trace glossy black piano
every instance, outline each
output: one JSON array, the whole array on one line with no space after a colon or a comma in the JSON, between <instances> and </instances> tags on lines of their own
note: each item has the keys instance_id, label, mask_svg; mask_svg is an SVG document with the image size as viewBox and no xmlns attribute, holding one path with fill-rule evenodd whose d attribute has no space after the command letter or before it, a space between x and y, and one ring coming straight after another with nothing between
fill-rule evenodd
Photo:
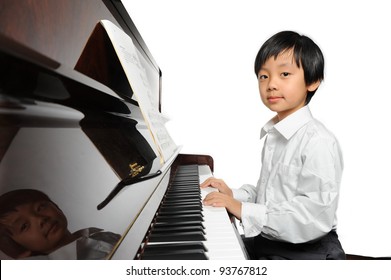
<instances>
[{"instance_id":1,"label":"glossy black piano","mask_svg":"<svg viewBox=\"0 0 391 280\"><path fill-rule=\"evenodd\" d=\"M161 111L161 71L121 2L117 0L89 0L29 1L1 0L0 5L0 168L0 195L16 189L36 189L44 192L61 208L68 220L68 228L71 232L93 227L120 234L120 238L105 259L245 259L237 232L225 209L203 207L201 201L204 194L199 191L199 182L213 173L213 160L210 156L180 154L180 148L169 158L162 160L148 125L141 111L140 106L113 47L99 24L101 20L108 20L124 31L133 41L146 73L156 109ZM7 258L8 239L1 238L2 258Z\"/></svg>"}]
</instances>

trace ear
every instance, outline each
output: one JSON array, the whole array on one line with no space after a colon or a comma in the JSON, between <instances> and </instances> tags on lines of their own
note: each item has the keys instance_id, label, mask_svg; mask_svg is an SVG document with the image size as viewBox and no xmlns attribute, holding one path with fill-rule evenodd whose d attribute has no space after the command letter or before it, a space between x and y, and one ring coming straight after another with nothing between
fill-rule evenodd
<instances>
[{"instance_id":1,"label":"ear","mask_svg":"<svg viewBox=\"0 0 391 280\"><path fill-rule=\"evenodd\" d=\"M320 85L321 81L319 80L307 86L307 90L308 92L312 92L316 90Z\"/></svg>"}]
</instances>

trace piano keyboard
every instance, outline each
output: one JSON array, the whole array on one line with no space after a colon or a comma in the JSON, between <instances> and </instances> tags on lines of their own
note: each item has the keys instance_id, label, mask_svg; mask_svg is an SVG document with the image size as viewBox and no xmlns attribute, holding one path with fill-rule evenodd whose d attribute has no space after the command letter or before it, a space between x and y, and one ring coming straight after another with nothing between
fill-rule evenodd
<instances>
[{"instance_id":1,"label":"piano keyboard","mask_svg":"<svg viewBox=\"0 0 391 280\"><path fill-rule=\"evenodd\" d=\"M200 190L199 186L200 182L213 175L208 166L188 165L183 165L178 167L177 171L174 178L168 188L145 240L138 258L147 260L156 259L195 259L204 260L209 259L213 260L222 259L246 259L242 243L240 237L231 221L225 208L219 207L202 206L202 201L209 192L217 190L210 188Z\"/></svg>"}]
</instances>

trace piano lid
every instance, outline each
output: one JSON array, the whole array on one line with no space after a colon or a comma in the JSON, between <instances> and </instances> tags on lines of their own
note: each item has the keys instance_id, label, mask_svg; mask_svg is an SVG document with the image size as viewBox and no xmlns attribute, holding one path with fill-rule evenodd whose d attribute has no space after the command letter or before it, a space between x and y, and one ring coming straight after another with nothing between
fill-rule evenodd
<instances>
[{"instance_id":1,"label":"piano lid","mask_svg":"<svg viewBox=\"0 0 391 280\"><path fill-rule=\"evenodd\" d=\"M118 1L75 0L59 1L46 1L44 6L32 1L2 1L0 24L0 194L14 189L29 188L44 191L67 215L69 230L73 232L83 228L96 227L122 234L137 216L161 179L159 175L144 184L127 185L100 212L97 207L120 181L157 174L162 166L157 156L157 152L138 106L117 66L109 67L107 61L95 62L108 54L107 46L103 41L91 48L98 21L108 19L125 30L132 38L145 66L148 78L156 97L160 95L160 71L144 46L142 40L127 14L121 14L122 3Z\"/></svg>"}]
</instances>

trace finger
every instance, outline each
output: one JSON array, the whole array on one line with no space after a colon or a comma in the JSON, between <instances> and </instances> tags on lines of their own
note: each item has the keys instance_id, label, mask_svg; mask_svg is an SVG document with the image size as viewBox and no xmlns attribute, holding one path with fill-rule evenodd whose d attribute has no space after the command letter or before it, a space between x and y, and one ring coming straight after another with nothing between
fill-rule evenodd
<instances>
[{"instance_id":1,"label":"finger","mask_svg":"<svg viewBox=\"0 0 391 280\"><path fill-rule=\"evenodd\" d=\"M210 182L210 185L213 187L218 189L221 188L222 185L220 180L214 180Z\"/></svg>"},{"instance_id":2,"label":"finger","mask_svg":"<svg viewBox=\"0 0 391 280\"><path fill-rule=\"evenodd\" d=\"M215 177L210 177L207 179L202 183L200 185L201 188L209 187L211 183L211 182L214 178Z\"/></svg>"},{"instance_id":3,"label":"finger","mask_svg":"<svg viewBox=\"0 0 391 280\"><path fill-rule=\"evenodd\" d=\"M225 207L225 195L222 194L217 192L212 192L214 193L209 193L205 198L203 202L204 205L210 206L214 206Z\"/></svg>"},{"instance_id":4,"label":"finger","mask_svg":"<svg viewBox=\"0 0 391 280\"><path fill-rule=\"evenodd\" d=\"M207 201L204 201L204 205L208 206L219 207L226 207L226 202L225 200L218 197L211 199Z\"/></svg>"},{"instance_id":5,"label":"finger","mask_svg":"<svg viewBox=\"0 0 391 280\"><path fill-rule=\"evenodd\" d=\"M200 186L201 188L208 187L212 187L217 188L221 187L221 186L223 182L223 180L214 178L215 177L211 177L209 178L203 182Z\"/></svg>"},{"instance_id":6,"label":"finger","mask_svg":"<svg viewBox=\"0 0 391 280\"><path fill-rule=\"evenodd\" d=\"M216 179L210 182L210 186L217 189L221 192L226 193L226 191L228 188L224 181L220 179Z\"/></svg>"},{"instance_id":7,"label":"finger","mask_svg":"<svg viewBox=\"0 0 391 280\"><path fill-rule=\"evenodd\" d=\"M210 205L211 201L213 201L213 193L210 193L204 198L203 203L205 205Z\"/></svg>"}]
</instances>

